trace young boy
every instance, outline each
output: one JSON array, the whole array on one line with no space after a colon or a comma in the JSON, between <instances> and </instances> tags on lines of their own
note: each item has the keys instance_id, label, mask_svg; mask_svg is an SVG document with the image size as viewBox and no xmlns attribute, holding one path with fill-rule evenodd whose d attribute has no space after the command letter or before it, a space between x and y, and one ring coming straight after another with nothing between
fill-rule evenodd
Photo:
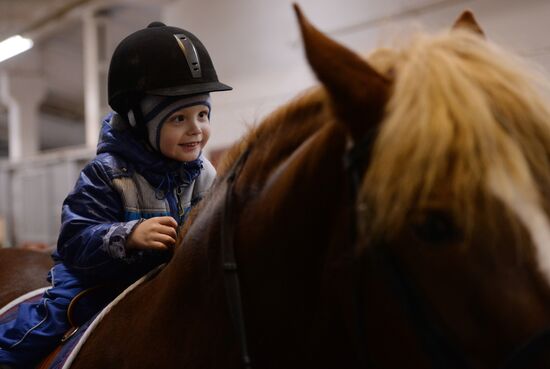
<instances>
[{"instance_id":1,"label":"young boy","mask_svg":"<svg viewBox=\"0 0 550 369\"><path fill-rule=\"evenodd\" d=\"M34 365L56 346L71 327L67 315L69 303L81 292L97 286L111 286L100 297L88 299L81 315L87 318L98 312L106 303L106 294L110 298L155 267L169 260L176 239L177 227L183 223L190 208L199 201L212 184L215 174L214 168L201 153L210 135L210 92L232 89L219 82L207 50L192 33L154 21L148 27L130 35L118 45L111 60L108 81L109 104L115 110L103 122L96 157L83 169L74 189L64 201L61 230L56 251L53 256L56 264L47 276L53 287L46 291L39 303L22 305L15 320L0 326L0 368L26 368Z\"/></svg>"}]
</instances>

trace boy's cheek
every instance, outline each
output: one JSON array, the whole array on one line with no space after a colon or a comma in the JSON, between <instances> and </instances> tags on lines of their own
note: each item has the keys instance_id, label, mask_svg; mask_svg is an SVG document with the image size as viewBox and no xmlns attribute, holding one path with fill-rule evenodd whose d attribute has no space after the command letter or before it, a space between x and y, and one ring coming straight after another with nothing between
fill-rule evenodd
<instances>
[{"instance_id":1,"label":"boy's cheek","mask_svg":"<svg viewBox=\"0 0 550 369\"><path fill-rule=\"evenodd\" d=\"M164 151L173 151L176 147L177 149L177 140L175 139L175 135L167 135L163 137L161 135L160 146L161 152Z\"/></svg>"}]
</instances>

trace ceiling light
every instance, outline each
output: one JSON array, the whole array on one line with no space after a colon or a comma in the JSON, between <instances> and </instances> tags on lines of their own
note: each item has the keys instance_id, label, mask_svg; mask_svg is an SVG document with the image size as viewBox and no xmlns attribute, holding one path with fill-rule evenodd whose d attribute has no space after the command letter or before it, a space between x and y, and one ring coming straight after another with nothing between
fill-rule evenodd
<instances>
[{"instance_id":1,"label":"ceiling light","mask_svg":"<svg viewBox=\"0 0 550 369\"><path fill-rule=\"evenodd\" d=\"M10 58L29 49L33 46L33 42L30 38L25 38L19 35L15 35L1 42L0 43L0 62Z\"/></svg>"}]
</instances>

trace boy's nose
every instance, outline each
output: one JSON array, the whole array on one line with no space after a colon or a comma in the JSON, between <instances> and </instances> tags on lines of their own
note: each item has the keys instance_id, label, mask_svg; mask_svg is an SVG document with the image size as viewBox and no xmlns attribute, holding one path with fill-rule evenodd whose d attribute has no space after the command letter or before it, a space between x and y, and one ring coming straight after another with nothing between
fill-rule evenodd
<instances>
[{"instance_id":1,"label":"boy's nose","mask_svg":"<svg viewBox=\"0 0 550 369\"><path fill-rule=\"evenodd\" d=\"M190 123L191 123L188 132L189 135L196 135L202 133L202 131L200 127L200 125L197 118L193 119L192 119Z\"/></svg>"}]
</instances>

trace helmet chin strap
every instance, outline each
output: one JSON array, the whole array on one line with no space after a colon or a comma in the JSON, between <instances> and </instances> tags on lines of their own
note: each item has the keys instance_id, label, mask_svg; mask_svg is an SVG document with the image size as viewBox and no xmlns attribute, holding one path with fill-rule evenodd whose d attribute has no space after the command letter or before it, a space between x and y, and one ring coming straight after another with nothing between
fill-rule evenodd
<instances>
[{"instance_id":1,"label":"helmet chin strap","mask_svg":"<svg viewBox=\"0 0 550 369\"><path fill-rule=\"evenodd\" d=\"M136 134L139 138L145 140L148 144L148 133L146 128L144 119L140 104L139 102L133 104L133 105L127 114L127 119L130 125Z\"/></svg>"},{"instance_id":2,"label":"helmet chin strap","mask_svg":"<svg viewBox=\"0 0 550 369\"><path fill-rule=\"evenodd\" d=\"M127 115L128 121L131 127L136 127L137 123L135 118L133 110L132 109L128 111Z\"/></svg>"}]
</instances>

